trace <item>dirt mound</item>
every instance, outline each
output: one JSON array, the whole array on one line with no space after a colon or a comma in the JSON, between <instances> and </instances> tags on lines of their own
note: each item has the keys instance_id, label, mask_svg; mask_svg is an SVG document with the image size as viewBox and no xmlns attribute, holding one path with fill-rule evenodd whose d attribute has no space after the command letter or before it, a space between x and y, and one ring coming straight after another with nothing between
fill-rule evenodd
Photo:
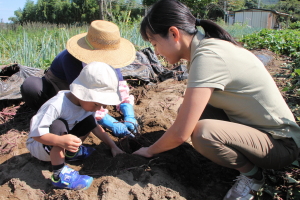
<instances>
[{"instance_id":1,"label":"dirt mound","mask_svg":"<svg viewBox=\"0 0 300 200\"><path fill-rule=\"evenodd\" d=\"M3 193L1 193L1 195L0 199L20 199L24 200L41 199L43 198L45 194L40 190L37 190L33 189L24 182L17 178L13 178L10 180L1 187Z\"/></svg>"}]
</instances>

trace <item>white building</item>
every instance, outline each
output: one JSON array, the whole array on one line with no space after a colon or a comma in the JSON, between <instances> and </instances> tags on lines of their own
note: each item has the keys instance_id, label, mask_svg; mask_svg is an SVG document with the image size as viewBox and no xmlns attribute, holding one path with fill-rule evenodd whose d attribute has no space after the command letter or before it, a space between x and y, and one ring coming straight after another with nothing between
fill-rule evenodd
<instances>
[{"instance_id":1,"label":"white building","mask_svg":"<svg viewBox=\"0 0 300 200\"><path fill-rule=\"evenodd\" d=\"M260 0L262 4L270 5L271 4L276 4L280 1L278 0Z\"/></svg>"},{"instance_id":2,"label":"white building","mask_svg":"<svg viewBox=\"0 0 300 200\"><path fill-rule=\"evenodd\" d=\"M274 10L260 9L243 9L245 10L241 10L235 11L230 15L228 20L229 24L235 24L237 23L242 25L246 25L250 26L254 28L259 28L276 29L280 29L282 28L280 23L278 19L281 16L285 18L286 22L288 22L288 17L289 19L290 15L285 13L281 13Z\"/></svg>"}]
</instances>

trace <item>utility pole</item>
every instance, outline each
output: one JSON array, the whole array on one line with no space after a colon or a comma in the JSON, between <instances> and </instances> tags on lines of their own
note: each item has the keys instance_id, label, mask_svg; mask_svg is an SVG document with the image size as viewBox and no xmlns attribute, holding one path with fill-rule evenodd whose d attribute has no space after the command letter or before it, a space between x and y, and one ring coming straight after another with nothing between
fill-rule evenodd
<instances>
[{"instance_id":1,"label":"utility pole","mask_svg":"<svg viewBox=\"0 0 300 200\"><path fill-rule=\"evenodd\" d=\"M227 10L227 0L224 0L224 22L226 22Z\"/></svg>"},{"instance_id":2,"label":"utility pole","mask_svg":"<svg viewBox=\"0 0 300 200\"><path fill-rule=\"evenodd\" d=\"M99 8L99 19L101 20L105 19L103 17L103 0L98 0Z\"/></svg>"},{"instance_id":3,"label":"utility pole","mask_svg":"<svg viewBox=\"0 0 300 200\"><path fill-rule=\"evenodd\" d=\"M258 0L258 10L260 7L261 0Z\"/></svg>"}]
</instances>

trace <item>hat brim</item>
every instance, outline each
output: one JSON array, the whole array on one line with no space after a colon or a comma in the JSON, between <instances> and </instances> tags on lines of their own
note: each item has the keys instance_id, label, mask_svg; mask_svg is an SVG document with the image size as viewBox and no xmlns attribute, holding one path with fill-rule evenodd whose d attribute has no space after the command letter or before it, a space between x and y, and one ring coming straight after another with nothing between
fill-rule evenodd
<instances>
[{"instance_id":1,"label":"hat brim","mask_svg":"<svg viewBox=\"0 0 300 200\"><path fill-rule=\"evenodd\" d=\"M130 64L135 60L136 52L133 44L128 40L124 38L120 38L120 45L118 49L112 50L94 50L87 44L85 40L85 35L86 37L87 33L83 33L74 36L68 40L66 47L69 53L79 60L87 64L92 62L94 61L103 62L115 68L119 68L124 67Z\"/></svg>"},{"instance_id":2,"label":"hat brim","mask_svg":"<svg viewBox=\"0 0 300 200\"><path fill-rule=\"evenodd\" d=\"M70 86L70 90L74 96L75 95L78 98L83 101L91 102L95 102L106 105L117 105L121 103L121 95L119 90L119 88L117 92L98 92L93 89L89 89L85 87L80 84L78 84L75 82L73 82ZM82 95L83 93L84 95L84 96Z\"/></svg>"}]
</instances>

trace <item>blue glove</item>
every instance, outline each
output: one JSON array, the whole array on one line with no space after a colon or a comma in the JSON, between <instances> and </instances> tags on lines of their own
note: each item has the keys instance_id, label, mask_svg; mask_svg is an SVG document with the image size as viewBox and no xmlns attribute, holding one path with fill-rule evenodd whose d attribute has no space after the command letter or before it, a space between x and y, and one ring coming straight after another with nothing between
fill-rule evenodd
<instances>
[{"instance_id":1,"label":"blue glove","mask_svg":"<svg viewBox=\"0 0 300 200\"><path fill-rule=\"evenodd\" d=\"M107 128L112 131L112 134L117 137L121 138L131 133L124 124L118 121L114 118L108 114L106 114L101 120L97 121L99 125L100 125Z\"/></svg>"},{"instance_id":2,"label":"blue glove","mask_svg":"<svg viewBox=\"0 0 300 200\"><path fill-rule=\"evenodd\" d=\"M134 133L138 132L137 131L138 126L137 121L135 118L134 113L133 105L132 105L128 103L123 103L120 105L120 109L124 116L124 121L125 121L124 123L128 129Z\"/></svg>"}]
</instances>

